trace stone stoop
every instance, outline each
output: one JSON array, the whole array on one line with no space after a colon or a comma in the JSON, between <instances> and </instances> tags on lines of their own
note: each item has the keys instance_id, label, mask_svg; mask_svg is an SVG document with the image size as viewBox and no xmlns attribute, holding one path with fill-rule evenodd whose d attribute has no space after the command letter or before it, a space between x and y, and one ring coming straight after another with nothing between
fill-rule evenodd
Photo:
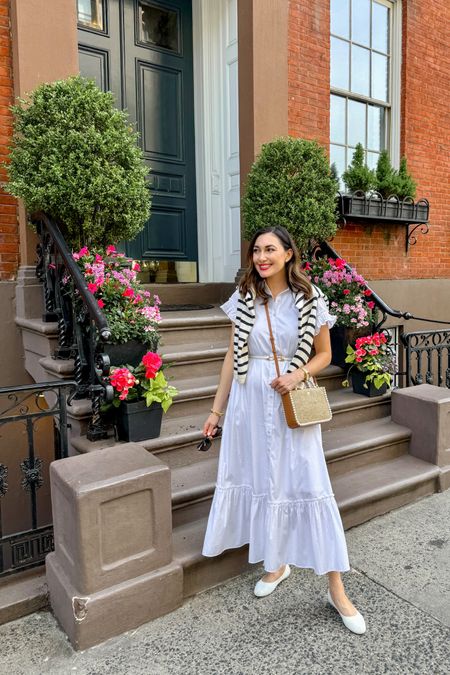
<instances>
[{"instance_id":1,"label":"stone stoop","mask_svg":"<svg viewBox=\"0 0 450 675\"><path fill-rule=\"evenodd\" d=\"M41 566L15 574L6 576L0 580L0 625L17 619L40 610L46 609L49 603L48 598L48 591L44 568Z\"/></svg>"}]
</instances>

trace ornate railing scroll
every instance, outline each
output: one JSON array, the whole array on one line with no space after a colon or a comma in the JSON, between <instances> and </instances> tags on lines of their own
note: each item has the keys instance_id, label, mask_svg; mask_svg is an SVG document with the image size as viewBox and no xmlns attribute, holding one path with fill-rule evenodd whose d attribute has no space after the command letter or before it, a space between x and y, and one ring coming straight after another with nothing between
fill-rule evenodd
<instances>
[{"instance_id":1,"label":"ornate railing scroll","mask_svg":"<svg viewBox=\"0 0 450 675\"><path fill-rule=\"evenodd\" d=\"M422 365L425 359L428 367L425 373L425 382L450 387L450 376L448 356L450 347L450 330L444 330L421 331L400 334L401 346L405 346L406 356L406 370L395 373L395 381L400 384L403 375L406 380L406 386L421 384L424 380L422 373ZM439 320L415 316L410 311L403 311L391 308L368 284L367 288L371 291L371 297L381 317L373 330L377 331L382 330L388 316L405 321L413 320L450 326L450 321ZM310 255L317 257L325 256L335 258L341 257L328 242L321 242L310 247ZM444 372L445 355L447 355L446 367ZM351 266L346 264L347 269L351 270ZM434 371L438 374L433 376L433 363ZM400 358L400 364L404 360Z\"/></svg>"},{"instance_id":2,"label":"ornate railing scroll","mask_svg":"<svg viewBox=\"0 0 450 675\"><path fill-rule=\"evenodd\" d=\"M103 346L112 336L106 319L92 294L88 289L84 277L74 259L57 224L44 213L33 214L32 220L36 225L39 241L37 248L38 259L36 273L43 286L45 309L43 320L47 322L54 321L58 323L58 346L54 354L54 359L74 359L74 375L77 386L74 398L89 398L92 403L92 416L88 426L87 437L93 441L106 437L107 431L100 415L101 402L111 400L113 392L105 377L109 374L109 358L103 351Z\"/></svg>"},{"instance_id":3,"label":"ornate railing scroll","mask_svg":"<svg viewBox=\"0 0 450 675\"><path fill-rule=\"evenodd\" d=\"M75 381L64 381L0 388L0 576L18 570L31 567L44 562L45 555L53 549L53 534L49 487L49 462L68 456L67 414L67 400L76 389Z\"/></svg>"},{"instance_id":4,"label":"ornate railing scroll","mask_svg":"<svg viewBox=\"0 0 450 675\"><path fill-rule=\"evenodd\" d=\"M416 385L424 383L450 388L450 329L448 330L440 330L420 331L402 334L401 338L405 348L406 364L407 386Z\"/></svg>"}]
</instances>

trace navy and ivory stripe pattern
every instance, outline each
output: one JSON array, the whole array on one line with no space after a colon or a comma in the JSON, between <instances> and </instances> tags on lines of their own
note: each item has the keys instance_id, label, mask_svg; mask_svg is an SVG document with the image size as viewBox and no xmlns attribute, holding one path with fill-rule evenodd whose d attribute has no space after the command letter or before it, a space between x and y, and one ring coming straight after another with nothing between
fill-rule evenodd
<instances>
[{"instance_id":1,"label":"navy and ivory stripe pattern","mask_svg":"<svg viewBox=\"0 0 450 675\"><path fill-rule=\"evenodd\" d=\"M244 298L241 294L238 299L234 335L234 378L240 383L245 383L249 363L248 338L255 320L255 292L248 291ZM298 344L296 352L289 365L287 372L292 372L308 362L313 344L317 311L318 297L325 297L317 287L313 286L313 293L311 299L306 299L301 291L295 294L295 305L298 310Z\"/></svg>"}]
</instances>

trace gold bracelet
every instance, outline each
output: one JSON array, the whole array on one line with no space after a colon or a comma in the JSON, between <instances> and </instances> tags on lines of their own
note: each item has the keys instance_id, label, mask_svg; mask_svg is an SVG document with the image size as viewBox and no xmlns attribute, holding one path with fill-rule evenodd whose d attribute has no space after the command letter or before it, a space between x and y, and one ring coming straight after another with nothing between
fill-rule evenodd
<instances>
[{"instance_id":1,"label":"gold bracelet","mask_svg":"<svg viewBox=\"0 0 450 675\"><path fill-rule=\"evenodd\" d=\"M310 372L304 367L300 367L300 370L304 372L305 373L305 377L304 381L307 382L310 378Z\"/></svg>"},{"instance_id":2,"label":"gold bracelet","mask_svg":"<svg viewBox=\"0 0 450 675\"><path fill-rule=\"evenodd\" d=\"M213 409L211 409L210 412L218 416L219 418L224 415L224 412L220 412Z\"/></svg>"}]
</instances>

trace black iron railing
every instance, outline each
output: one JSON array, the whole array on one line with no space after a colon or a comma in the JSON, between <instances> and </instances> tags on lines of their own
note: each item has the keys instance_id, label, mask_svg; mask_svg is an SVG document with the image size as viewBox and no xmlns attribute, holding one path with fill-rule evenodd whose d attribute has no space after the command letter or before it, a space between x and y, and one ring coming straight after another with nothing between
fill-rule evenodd
<instances>
[{"instance_id":1,"label":"black iron railing","mask_svg":"<svg viewBox=\"0 0 450 675\"><path fill-rule=\"evenodd\" d=\"M403 334L401 338L405 348L406 360L406 366L407 386L415 385L426 383L450 388L450 329L448 330L440 330L420 331Z\"/></svg>"},{"instance_id":2,"label":"black iron railing","mask_svg":"<svg viewBox=\"0 0 450 675\"><path fill-rule=\"evenodd\" d=\"M75 398L90 398L92 405L92 416L88 426L87 437L93 441L106 437L107 429L100 416L101 402L111 400L113 392L106 380L109 370L109 358L103 351L103 346L112 336L106 319L92 294L88 289L84 278L69 249L57 224L44 213L34 214L32 221L36 224L39 241L37 249L38 260L36 268L37 276L43 284L45 308L43 320L47 322L58 322L58 346L53 356L57 359L74 359L74 377L77 386Z\"/></svg>"},{"instance_id":3,"label":"black iron railing","mask_svg":"<svg viewBox=\"0 0 450 675\"><path fill-rule=\"evenodd\" d=\"M401 332L398 344L400 351L397 355L399 370L395 374L394 382L400 387L404 381L405 386L420 384L424 382L441 386L450 387L450 364L449 360L450 346L450 330L443 330L419 331L408 333ZM388 316L405 321L414 320L430 323L450 326L450 321L439 320L417 316L408 311L404 311L391 308L368 284L367 288L371 291L371 300L373 300L381 318L374 327L373 332L382 330L387 320ZM328 242L322 242L317 249L317 255L335 258L341 257ZM403 359L402 346L406 352ZM351 270L351 266L346 264L347 269Z\"/></svg>"},{"instance_id":4,"label":"black iron railing","mask_svg":"<svg viewBox=\"0 0 450 675\"><path fill-rule=\"evenodd\" d=\"M67 457L68 451L67 422L67 401L76 391L76 382L65 381L0 388L0 576L43 563L46 555L53 549L53 531L51 513L49 474L49 465L52 460Z\"/></svg>"}]
</instances>

